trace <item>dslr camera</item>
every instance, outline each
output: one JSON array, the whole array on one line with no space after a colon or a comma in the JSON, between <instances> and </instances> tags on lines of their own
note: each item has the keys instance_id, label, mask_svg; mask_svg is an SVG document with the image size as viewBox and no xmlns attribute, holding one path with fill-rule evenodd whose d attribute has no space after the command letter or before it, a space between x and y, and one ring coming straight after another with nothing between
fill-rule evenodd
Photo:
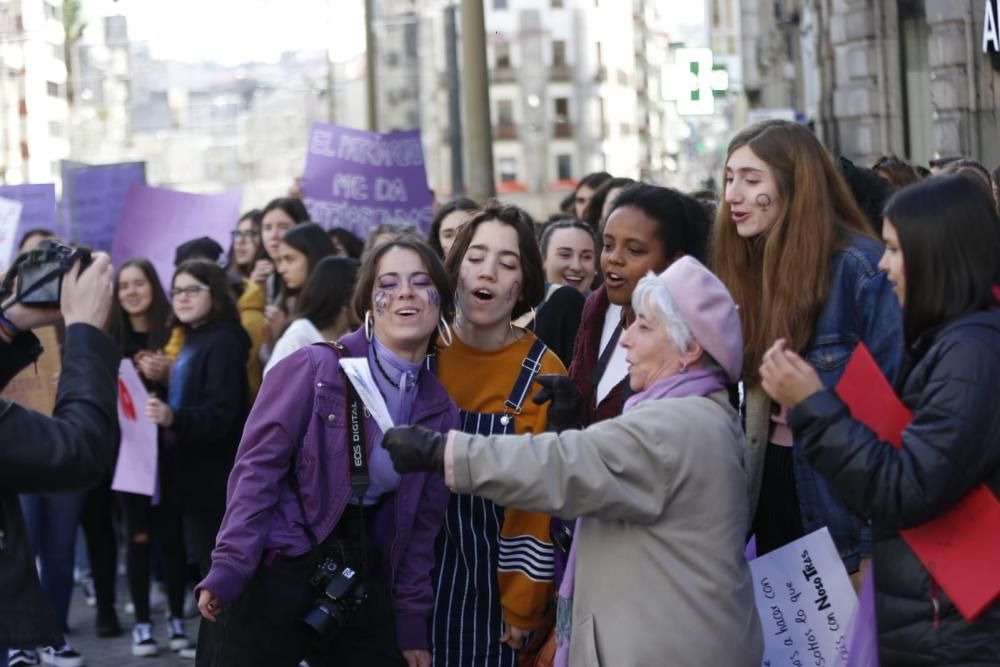
<instances>
[{"instance_id":1,"label":"dslr camera","mask_svg":"<svg viewBox=\"0 0 1000 667\"><path fill-rule=\"evenodd\" d=\"M22 254L11 268L4 279L0 293L4 298L10 294L13 280L17 277L17 301L28 306L43 307L59 307L60 301L62 278L72 267L79 258L83 269L91 264L91 252L89 248L75 248L50 239L44 239L35 248Z\"/></svg>"},{"instance_id":2,"label":"dslr camera","mask_svg":"<svg viewBox=\"0 0 1000 667\"><path fill-rule=\"evenodd\" d=\"M320 589L320 594L313 607L305 616L304 622L320 635L329 639L335 638L350 616L357 612L367 597L361 574L352 568L340 565L332 559L328 558L320 564L310 580L311 587Z\"/></svg>"}]
</instances>

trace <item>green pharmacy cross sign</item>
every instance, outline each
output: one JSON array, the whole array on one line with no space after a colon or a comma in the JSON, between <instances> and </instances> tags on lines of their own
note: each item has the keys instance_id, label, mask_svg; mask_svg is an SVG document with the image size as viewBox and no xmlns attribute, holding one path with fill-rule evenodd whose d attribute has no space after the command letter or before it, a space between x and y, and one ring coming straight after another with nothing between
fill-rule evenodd
<instances>
[{"instance_id":1,"label":"green pharmacy cross sign","mask_svg":"<svg viewBox=\"0 0 1000 667\"><path fill-rule=\"evenodd\" d=\"M712 115L715 111L714 94L725 92L729 87L728 72L722 67L713 67L713 54L709 48L681 48L675 50L675 64L664 69L662 88L667 99L676 101L678 115Z\"/></svg>"}]
</instances>

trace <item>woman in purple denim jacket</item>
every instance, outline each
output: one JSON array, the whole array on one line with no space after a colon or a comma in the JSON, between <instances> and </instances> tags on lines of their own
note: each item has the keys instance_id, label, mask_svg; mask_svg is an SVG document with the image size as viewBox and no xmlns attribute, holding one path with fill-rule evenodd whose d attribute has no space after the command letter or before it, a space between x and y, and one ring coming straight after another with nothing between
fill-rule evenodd
<instances>
[{"instance_id":1,"label":"woman in purple denim jacket","mask_svg":"<svg viewBox=\"0 0 1000 667\"><path fill-rule=\"evenodd\" d=\"M228 487L227 509L207 577L198 585L199 607L204 618L197 654L197 665L282 667L308 658L311 664L429 666L428 624L434 601L430 575L436 538L450 494L439 478L425 474L397 475L381 445L382 432L366 406L361 424L368 455L369 483L360 503L352 487L349 459L350 403L346 378L339 365L339 357L365 357L394 424L418 424L443 432L458 426L457 409L424 362L438 328L453 316L452 290L439 258L419 240L403 238L376 247L361 268L354 300L355 313L365 321L365 329L343 337L336 350L325 342L300 349L276 365L266 377L245 429ZM326 558L361 572L367 596L354 613L321 635L303 621L316 606L323 588L309 582Z\"/></svg>"}]
</instances>

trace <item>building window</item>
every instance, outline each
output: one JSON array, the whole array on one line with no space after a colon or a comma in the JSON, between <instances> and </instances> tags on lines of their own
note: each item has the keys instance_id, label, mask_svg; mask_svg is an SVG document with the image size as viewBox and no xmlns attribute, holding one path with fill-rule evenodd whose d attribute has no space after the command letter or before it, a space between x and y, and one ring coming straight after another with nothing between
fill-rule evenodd
<instances>
[{"instance_id":1,"label":"building window","mask_svg":"<svg viewBox=\"0 0 1000 667\"><path fill-rule=\"evenodd\" d=\"M502 157L498 159L500 182L505 183L517 182L517 166L516 159L512 157Z\"/></svg>"},{"instance_id":2,"label":"building window","mask_svg":"<svg viewBox=\"0 0 1000 667\"><path fill-rule=\"evenodd\" d=\"M513 104L511 100L497 100L497 125L508 126L514 124L513 113Z\"/></svg>"},{"instance_id":3,"label":"building window","mask_svg":"<svg viewBox=\"0 0 1000 667\"><path fill-rule=\"evenodd\" d=\"M62 21L62 15L61 8L55 4L48 2L44 2L44 9L46 17Z\"/></svg>"},{"instance_id":4,"label":"building window","mask_svg":"<svg viewBox=\"0 0 1000 667\"><path fill-rule=\"evenodd\" d=\"M555 98L554 103L555 123L569 123L569 102L568 98Z\"/></svg>"},{"instance_id":5,"label":"building window","mask_svg":"<svg viewBox=\"0 0 1000 667\"><path fill-rule=\"evenodd\" d=\"M572 156L568 154L557 155L557 180L568 180L572 178Z\"/></svg>"},{"instance_id":6,"label":"building window","mask_svg":"<svg viewBox=\"0 0 1000 667\"><path fill-rule=\"evenodd\" d=\"M54 97L62 97L61 86L57 83L48 81L46 85L48 95Z\"/></svg>"},{"instance_id":7,"label":"building window","mask_svg":"<svg viewBox=\"0 0 1000 667\"><path fill-rule=\"evenodd\" d=\"M63 45L59 44L52 44L52 53L54 58L60 61L62 61L65 57Z\"/></svg>"},{"instance_id":8,"label":"building window","mask_svg":"<svg viewBox=\"0 0 1000 667\"><path fill-rule=\"evenodd\" d=\"M395 52L390 52L386 54L385 61L386 65L390 67L394 67L398 66L399 62L399 55Z\"/></svg>"},{"instance_id":9,"label":"building window","mask_svg":"<svg viewBox=\"0 0 1000 667\"><path fill-rule=\"evenodd\" d=\"M495 63L495 68L499 69L512 67L511 60L510 47L509 43L503 42L499 42L494 45Z\"/></svg>"},{"instance_id":10,"label":"building window","mask_svg":"<svg viewBox=\"0 0 1000 667\"><path fill-rule=\"evenodd\" d=\"M551 8L557 9L562 8L564 7L564 3L563 0L551 0Z\"/></svg>"},{"instance_id":11,"label":"building window","mask_svg":"<svg viewBox=\"0 0 1000 667\"><path fill-rule=\"evenodd\" d=\"M556 67L562 67L566 66L566 42L561 40L554 40L552 43L552 64Z\"/></svg>"},{"instance_id":12,"label":"building window","mask_svg":"<svg viewBox=\"0 0 1000 667\"><path fill-rule=\"evenodd\" d=\"M497 10L503 10L508 8L508 4L507 0L493 0L493 8Z\"/></svg>"}]
</instances>

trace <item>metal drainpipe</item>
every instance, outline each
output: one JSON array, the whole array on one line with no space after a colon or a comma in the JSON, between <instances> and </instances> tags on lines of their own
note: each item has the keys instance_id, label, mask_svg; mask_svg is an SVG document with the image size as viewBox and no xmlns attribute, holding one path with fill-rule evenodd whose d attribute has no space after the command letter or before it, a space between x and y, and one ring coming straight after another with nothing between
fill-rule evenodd
<instances>
[{"instance_id":1,"label":"metal drainpipe","mask_svg":"<svg viewBox=\"0 0 1000 667\"><path fill-rule=\"evenodd\" d=\"M967 0L967 14L964 24L966 51L966 71L968 91L969 125L970 144L967 151L968 156L979 157L980 139L978 109L976 98L976 83L975 79L976 73L974 40L973 29L975 12L974 5L974 0Z\"/></svg>"}]
</instances>

